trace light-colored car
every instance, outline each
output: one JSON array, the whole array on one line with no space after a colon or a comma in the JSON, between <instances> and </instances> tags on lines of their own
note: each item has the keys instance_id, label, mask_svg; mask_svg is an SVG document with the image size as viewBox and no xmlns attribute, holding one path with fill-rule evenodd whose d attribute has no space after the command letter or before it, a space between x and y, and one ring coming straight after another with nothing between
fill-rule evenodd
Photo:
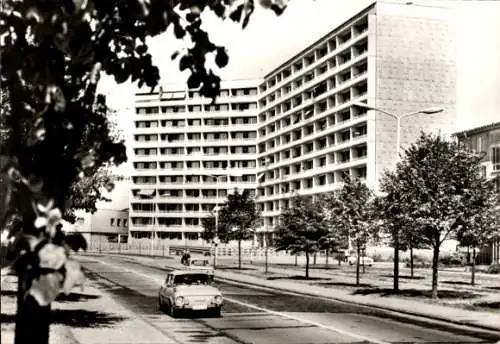
<instances>
[{"instance_id":1,"label":"light-colored car","mask_svg":"<svg viewBox=\"0 0 500 344\"><path fill-rule=\"evenodd\" d=\"M200 270L186 269L184 270L175 270L168 273L162 286L160 287L158 300L160 309L168 312L172 317L176 317L180 311L207 311L216 316L220 316L223 303L223 297L221 291L213 284L214 274L206 270Z\"/></svg>"},{"instance_id":2,"label":"light-colored car","mask_svg":"<svg viewBox=\"0 0 500 344\"><path fill-rule=\"evenodd\" d=\"M372 258L368 257L364 256L366 257L360 257L360 265L363 265L371 267L373 265L374 261ZM355 256L351 256L349 257L348 257L347 261L349 264L350 265L355 265L357 260L357 257Z\"/></svg>"},{"instance_id":3,"label":"light-colored car","mask_svg":"<svg viewBox=\"0 0 500 344\"><path fill-rule=\"evenodd\" d=\"M191 269L198 270L209 271L213 272L213 266L211 265L209 260L205 258L194 258L189 261L188 267Z\"/></svg>"}]
</instances>

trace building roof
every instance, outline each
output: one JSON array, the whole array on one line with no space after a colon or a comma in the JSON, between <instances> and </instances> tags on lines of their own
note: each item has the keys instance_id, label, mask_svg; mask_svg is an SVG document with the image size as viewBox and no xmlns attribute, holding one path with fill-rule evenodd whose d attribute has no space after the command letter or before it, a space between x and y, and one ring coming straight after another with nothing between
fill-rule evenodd
<instances>
[{"instance_id":1,"label":"building roof","mask_svg":"<svg viewBox=\"0 0 500 344\"><path fill-rule=\"evenodd\" d=\"M488 132L494 130L500 129L500 122L496 122L490 124L470 129L454 133L453 136L461 137L462 136L467 136L481 133Z\"/></svg>"}]
</instances>

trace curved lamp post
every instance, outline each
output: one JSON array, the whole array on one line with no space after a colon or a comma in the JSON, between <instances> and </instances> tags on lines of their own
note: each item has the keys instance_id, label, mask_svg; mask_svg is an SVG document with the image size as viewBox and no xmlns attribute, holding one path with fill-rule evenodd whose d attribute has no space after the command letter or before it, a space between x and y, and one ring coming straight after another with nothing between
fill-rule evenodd
<instances>
[{"instance_id":1,"label":"curved lamp post","mask_svg":"<svg viewBox=\"0 0 500 344\"><path fill-rule=\"evenodd\" d=\"M400 160L399 159L399 154L401 143L401 119L415 115L420 114L434 114L443 112L445 109L437 107L432 107L398 115L384 110L376 107L370 106L367 104L358 102L353 105L360 107L370 110L378 111L387 115L397 120L396 139L396 161ZM394 276L399 276L399 235L398 231L395 231L394 240ZM394 278L394 283L393 287L395 291L399 289L399 282L398 278Z\"/></svg>"},{"instance_id":2,"label":"curved lamp post","mask_svg":"<svg viewBox=\"0 0 500 344\"><path fill-rule=\"evenodd\" d=\"M219 242L218 234L219 212L219 201L218 197L219 185L219 180L224 177L228 178L231 177L237 177L242 176L242 173L229 173L225 174L218 175L214 174L200 174L202 175L210 177L216 180L216 203L215 208L214 208L216 213L215 220L215 233L213 241L214 249L213 262L213 266L214 270L216 269L217 255L217 246Z\"/></svg>"},{"instance_id":3,"label":"curved lamp post","mask_svg":"<svg viewBox=\"0 0 500 344\"><path fill-rule=\"evenodd\" d=\"M377 107L370 106L364 103L357 102L353 105L364 108L368 110L372 110L380 112L392 117L392 118L396 119L397 123L396 136L396 148L397 146L396 153L399 158L399 153L401 142L401 119L415 115L420 114L434 114L443 112L445 109L437 107L432 107L419 110L408 113L400 114L395 114L384 110Z\"/></svg>"}]
</instances>

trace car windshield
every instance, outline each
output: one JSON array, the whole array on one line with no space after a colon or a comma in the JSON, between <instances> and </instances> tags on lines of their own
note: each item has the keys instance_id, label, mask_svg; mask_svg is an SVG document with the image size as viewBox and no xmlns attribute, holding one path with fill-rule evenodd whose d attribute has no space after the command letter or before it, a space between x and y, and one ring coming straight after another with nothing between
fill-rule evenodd
<instances>
[{"instance_id":1,"label":"car windshield","mask_svg":"<svg viewBox=\"0 0 500 344\"><path fill-rule=\"evenodd\" d=\"M174 284L179 285L207 285L212 283L213 281L213 276L208 274L182 274L174 277Z\"/></svg>"},{"instance_id":2,"label":"car windshield","mask_svg":"<svg viewBox=\"0 0 500 344\"><path fill-rule=\"evenodd\" d=\"M209 264L207 260L192 260L191 263L191 265L198 266L208 266Z\"/></svg>"}]
</instances>

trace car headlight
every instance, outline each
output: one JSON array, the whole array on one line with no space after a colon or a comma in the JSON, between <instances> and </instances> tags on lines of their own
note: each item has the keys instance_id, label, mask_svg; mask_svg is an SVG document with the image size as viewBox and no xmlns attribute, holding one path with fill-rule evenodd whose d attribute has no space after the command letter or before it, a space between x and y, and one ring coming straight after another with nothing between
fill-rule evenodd
<instances>
[{"instance_id":1,"label":"car headlight","mask_svg":"<svg viewBox=\"0 0 500 344\"><path fill-rule=\"evenodd\" d=\"M215 296L213 301L215 302L213 303L220 304L221 304L223 300L222 296L221 295L216 295L218 296Z\"/></svg>"},{"instance_id":2,"label":"car headlight","mask_svg":"<svg viewBox=\"0 0 500 344\"><path fill-rule=\"evenodd\" d=\"M176 305L180 307L181 306L183 305L184 301L184 297L180 296L176 298L175 301Z\"/></svg>"}]
</instances>

